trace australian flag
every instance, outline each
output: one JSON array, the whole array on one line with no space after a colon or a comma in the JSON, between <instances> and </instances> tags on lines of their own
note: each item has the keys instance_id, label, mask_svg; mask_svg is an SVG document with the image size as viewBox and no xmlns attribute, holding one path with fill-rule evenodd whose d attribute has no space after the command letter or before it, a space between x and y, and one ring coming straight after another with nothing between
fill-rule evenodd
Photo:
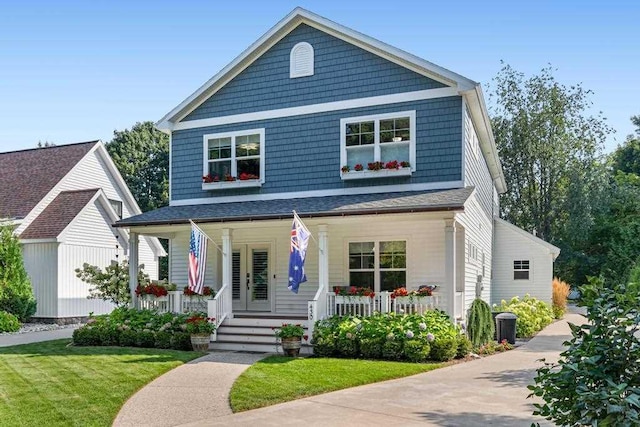
<instances>
[{"instance_id":1,"label":"australian flag","mask_svg":"<svg viewBox=\"0 0 640 427\"><path fill-rule=\"evenodd\" d=\"M304 272L304 264L310 233L306 227L295 212L292 226L290 252L288 289L297 294L298 292L299 284L308 281Z\"/></svg>"}]
</instances>

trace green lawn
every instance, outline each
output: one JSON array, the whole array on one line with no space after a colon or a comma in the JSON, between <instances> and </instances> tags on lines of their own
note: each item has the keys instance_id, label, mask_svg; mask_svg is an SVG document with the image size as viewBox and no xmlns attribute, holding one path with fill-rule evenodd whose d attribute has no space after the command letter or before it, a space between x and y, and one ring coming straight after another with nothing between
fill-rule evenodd
<instances>
[{"instance_id":1,"label":"green lawn","mask_svg":"<svg viewBox=\"0 0 640 427\"><path fill-rule=\"evenodd\" d=\"M101 347L66 347L70 340L58 340L41 343L0 348L0 425L23 426L109 426L126 400L140 388L158 376L186 362L202 355L204 353L135 348Z\"/></svg>"},{"instance_id":2,"label":"green lawn","mask_svg":"<svg viewBox=\"0 0 640 427\"><path fill-rule=\"evenodd\" d=\"M238 378L232 388L230 398L232 408L235 413L332 391L425 372L441 367L443 363L425 363L421 364L383 361L319 358L292 358L280 356L271 356L253 365Z\"/></svg>"}]
</instances>

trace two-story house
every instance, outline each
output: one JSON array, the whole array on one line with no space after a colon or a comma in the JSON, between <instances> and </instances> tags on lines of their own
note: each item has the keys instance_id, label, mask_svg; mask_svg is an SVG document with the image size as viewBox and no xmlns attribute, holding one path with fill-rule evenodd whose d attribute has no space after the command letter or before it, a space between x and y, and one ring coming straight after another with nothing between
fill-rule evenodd
<instances>
[{"instance_id":1,"label":"two-story house","mask_svg":"<svg viewBox=\"0 0 640 427\"><path fill-rule=\"evenodd\" d=\"M231 306L227 317L313 319L324 313L325 295L335 286L366 286L380 292L406 285L410 290L426 284L437 284L438 305L459 321L476 295L490 302L494 251L494 217L498 215L499 194L507 190L480 85L460 75L298 7L156 124L170 135L170 206L120 221L117 226L130 228L131 234L170 238L170 281L186 285L191 220L197 223L222 249L209 249L206 282L227 293ZM296 295L287 289L292 213L295 209L314 236L306 255L307 280Z\"/></svg>"}]
</instances>

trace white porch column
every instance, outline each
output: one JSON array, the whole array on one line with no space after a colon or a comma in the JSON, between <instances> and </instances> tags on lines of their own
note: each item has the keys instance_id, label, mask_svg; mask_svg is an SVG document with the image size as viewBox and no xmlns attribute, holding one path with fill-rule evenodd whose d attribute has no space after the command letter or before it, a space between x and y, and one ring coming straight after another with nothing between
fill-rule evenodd
<instances>
[{"instance_id":1,"label":"white porch column","mask_svg":"<svg viewBox=\"0 0 640 427\"><path fill-rule=\"evenodd\" d=\"M329 265L328 242L328 227L325 223L318 226L318 236L319 258L319 264L318 262L319 270L318 276L319 282L319 288L328 291L329 283Z\"/></svg>"},{"instance_id":2,"label":"white porch column","mask_svg":"<svg viewBox=\"0 0 640 427\"><path fill-rule=\"evenodd\" d=\"M445 283L446 305L446 310L451 320L455 322L456 308L456 225L454 219L445 219L445 225L444 229L445 233Z\"/></svg>"},{"instance_id":3,"label":"white porch column","mask_svg":"<svg viewBox=\"0 0 640 427\"><path fill-rule=\"evenodd\" d=\"M232 286L232 229L223 229L222 234L222 285Z\"/></svg>"},{"instance_id":4,"label":"white porch column","mask_svg":"<svg viewBox=\"0 0 640 427\"><path fill-rule=\"evenodd\" d=\"M130 232L129 239L129 287L131 295L131 306L136 309L137 305L137 297L135 293L136 288L138 284L137 280L139 265L139 238L138 233L134 232Z\"/></svg>"}]
</instances>

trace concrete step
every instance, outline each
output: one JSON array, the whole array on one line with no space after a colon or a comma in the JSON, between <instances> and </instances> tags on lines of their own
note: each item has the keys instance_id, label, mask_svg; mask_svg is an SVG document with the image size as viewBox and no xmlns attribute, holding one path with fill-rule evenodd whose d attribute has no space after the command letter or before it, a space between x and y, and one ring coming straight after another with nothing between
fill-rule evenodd
<instances>
[{"instance_id":1,"label":"concrete step","mask_svg":"<svg viewBox=\"0 0 640 427\"><path fill-rule=\"evenodd\" d=\"M308 321L306 318L300 319L293 319L289 318L287 319L269 318L263 317L259 318L253 317L235 317L231 318L228 318L223 321L222 326L231 326L254 327L280 327L284 323L302 324L305 327Z\"/></svg>"},{"instance_id":2,"label":"concrete step","mask_svg":"<svg viewBox=\"0 0 640 427\"><path fill-rule=\"evenodd\" d=\"M239 342L269 344L274 343L275 345L276 338L274 334L229 334L218 332L216 342Z\"/></svg>"},{"instance_id":3,"label":"concrete step","mask_svg":"<svg viewBox=\"0 0 640 427\"><path fill-rule=\"evenodd\" d=\"M223 323L218 329L218 333L227 334L246 334L267 335L274 336L274 330L272 326L254 325L231 325ZM303 328L306 332L308 330L307 326L303 323ZM280 324L274 327L279 327L282 325Z\"/></svg>"},{"instance_id":4,"label":"concrete step","mask_svg":"<svg viewBox=\"0 0 640 427\"><path fill-rule=\"evenodd\" d=\"M276 347L275 342L270 343L272 344L229 341L217 341L210 344L210 349L215 350L249 351L256 352L272 353L283 354L281 345ZM312 347L307 344L303 344L300 353L308 355L312 354Z\"/></svg>"}]
</instances>

